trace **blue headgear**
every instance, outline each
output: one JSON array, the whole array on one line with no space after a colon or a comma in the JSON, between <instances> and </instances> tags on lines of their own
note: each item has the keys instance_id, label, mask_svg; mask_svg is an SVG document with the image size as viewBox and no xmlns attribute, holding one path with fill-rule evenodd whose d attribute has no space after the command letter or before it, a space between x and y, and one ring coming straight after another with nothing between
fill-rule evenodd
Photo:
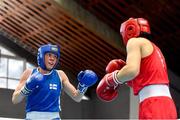
<instances>
[{"instance_id":1,"label":"blue headgear","mask_svg":"<svg viewBox=\"0 0 180 120\"><path fill-rule=\"evenodd\" d=\"M56 63L52 69L55 68L57 64L60 57L60 48L56 45L46 44L48 45L45 45L41 46L38 50L37 60L38 64L38 67L39 65L42 69L47 70L45 63L45 59L44 58L46 53L52 53L58 56L56 57L58 58Z\"/></svg>"}]
</instances>

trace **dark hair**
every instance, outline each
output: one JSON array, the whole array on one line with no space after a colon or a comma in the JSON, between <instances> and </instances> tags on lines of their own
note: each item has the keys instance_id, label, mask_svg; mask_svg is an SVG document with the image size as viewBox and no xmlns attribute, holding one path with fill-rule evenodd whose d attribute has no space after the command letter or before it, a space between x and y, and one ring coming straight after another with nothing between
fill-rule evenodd
<instances>
[{"instance_id":1,"label":"dark hair","mask_svg":"<svg viewBox=\"0 0 180 120\"><path fill-rule=\"evenodd\" d=\"M152 40L152 35L146 32L140 32L140 33L139 37L143 37L148 39L151 40Z\"/></svg>"}]
</instances>

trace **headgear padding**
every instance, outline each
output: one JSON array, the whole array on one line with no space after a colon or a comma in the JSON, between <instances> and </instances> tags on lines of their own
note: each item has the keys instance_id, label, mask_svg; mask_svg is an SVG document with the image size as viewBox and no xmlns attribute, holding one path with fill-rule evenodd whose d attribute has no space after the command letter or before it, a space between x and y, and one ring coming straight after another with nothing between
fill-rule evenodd
<instances>
[{"instance_id":1,"label":"headgear padding","mask_svg":"<svg viewBox=\"0 0 180 120\"><path fill-rule=\"evenodd\" d=\"M39 65L42 69L47 70L45 63L45 54L48 53L52 53L58 56L56 57L58 58L56 63L52 69L56 67L57 64L60 57L60 48L56 45L46 44L48 45L44 45L42 46L38 49L38 53L37 57L38 67Z\"/></svg>"},{"instance_id":2,"label":"headgear padding","mask_svg":"<svg viewBox=\"0 0 180 120\"><path fill-rule=\"evenodd\" d=\"M124 44L126 45L129 39L134 37L138 37L142 31L143 32L150 34L151 32L150 33L150 28L149 24L147 20L143 18L135 18L137 19L133 18L131 18L129 19L123 23L122 23L120 28L120 32L122 36Z\"/></svg>"}]
</instances>

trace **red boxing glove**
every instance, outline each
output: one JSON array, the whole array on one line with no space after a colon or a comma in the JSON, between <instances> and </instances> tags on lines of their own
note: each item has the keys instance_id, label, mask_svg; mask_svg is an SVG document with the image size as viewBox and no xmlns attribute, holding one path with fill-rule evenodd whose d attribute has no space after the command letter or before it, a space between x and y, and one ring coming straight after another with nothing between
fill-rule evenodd
<instances>
[{"instance_id":1,"label":"red boxing glove","mask_svg":"<svg viewBox=\"0 0 180 120\"><path fill-rule=\"evenodd\" d=\"M115 99L118 95L118 91L117 91L119 84L118 80L117 82L116 73L119 71L117 70L113 72L105 75L98 85L96 89L97 96L102 100L108 102L109 102Z\"/></svg>"},{"instance_id":2,"label":"red boxing glove","mask_svg":"<svg viewBox=\"0 0 180 120\"><path fill-rule=\"evenodd\" d=\"M119 70L126 65L125 61L124 61L121 59L113 59L115 60L111 60L108 64L106 68L106 72L109 73L116 71L114 70Z\"/></svg>"}]
</instances>

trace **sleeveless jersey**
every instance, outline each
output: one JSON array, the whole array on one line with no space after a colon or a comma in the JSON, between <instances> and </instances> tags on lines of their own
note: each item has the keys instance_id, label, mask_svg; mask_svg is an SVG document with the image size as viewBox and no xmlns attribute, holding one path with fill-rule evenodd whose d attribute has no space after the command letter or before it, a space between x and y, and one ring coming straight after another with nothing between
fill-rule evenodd
<instances>
[{"instance_id":1,"label":"sleeveless jersey","mask_svg":"<svg viewBox=\"0 0 180 120\"><path fill-rule=\"evenodd\" d=\"M155 84L169 84L168 76L167 71L167 69L164 57L161 52L159 48L154 44L152 42L153 47L153 51L150 55L145 57L141 59L140 71L139 75L134 78L133 80L129 81L128 80L128 85L133 88L134 95L137 95L142 88L148 85Z\"/></svg>"},{"instance_id":2,"label":"sleeveless jersey","mask_svg":"<svg viewBox=\"0 0 180 120\"><path fill-rule=\"evenodd\" d=\"M60 110L60 102L61 86L62 88L60 78L56 70L52 70L49 74L45 74L45 80L42 86L40 86L34 90L33 91L28 97L27 95L26 104L26 112L34 111L45 112L59 112ZM38 70L39 69L33 69L33 70L32 74Z\"/></svg>"}]
</instances>

